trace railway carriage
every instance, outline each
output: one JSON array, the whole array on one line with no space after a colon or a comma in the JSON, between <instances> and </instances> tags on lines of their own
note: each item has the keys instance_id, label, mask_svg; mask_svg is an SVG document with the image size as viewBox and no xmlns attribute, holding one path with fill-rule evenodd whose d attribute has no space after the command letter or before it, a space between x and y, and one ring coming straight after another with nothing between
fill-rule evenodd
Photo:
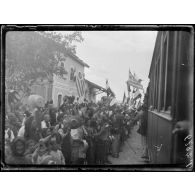
<instances>
[{"instance_id":1,"label":"railway carriage","mask_svg":"<svg viewBox=\"0 0 195 195\"><path fill-rule=\"evenodd\" d=\"M151 64L149 75L150 82L148 88L148 129L147 134L149 155L151 164L168 164L185 165L186 155L186 148L184 140L186 135L181 135L177 133L173 133L176 124L180 121L188 121L193 126L193 48L193 34L190 28L179 31L159 31L157 35L156 41ZM193 132L188 129L188 134Z\"/></svg>"}]
</instances>

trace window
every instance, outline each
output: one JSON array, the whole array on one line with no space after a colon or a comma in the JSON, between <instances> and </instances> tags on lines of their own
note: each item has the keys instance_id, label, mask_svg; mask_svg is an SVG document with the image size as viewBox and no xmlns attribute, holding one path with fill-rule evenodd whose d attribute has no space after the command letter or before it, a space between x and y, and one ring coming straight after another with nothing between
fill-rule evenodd
<instances>
[{"instance_id":1,"label":"window","mask_svg":"<svg viewBox=\"0 0 195 195\"><path fill-rule=\"evenodd\" d=\"M161 84L160 89L161 87L160 98L160 110L165 110L165 105L166 89L166 85L165 81L166 83L167 67L167 62L168 50L167 45L168 47L167 33L165 32L167 34L164 34L162 42L162 55L161 72Z\"/></svg>"},{"instance_id":2,"label":"window","mask_svg":"<svg viewBox=\"0 0 195 195\"><path fill-rule=\"evenodd\" d=\"M79 79L83 80L82 79L82 75L80 71L79 73Z\"/></svg>"},{"instance_id":3,"label":"window","mask_svg":"<svg viewBox=\"0 0 195 195\"><path fill-rule=\"evenodd\" d=\"M75 78L76 68L71 68L70 73L70 80L75 81Z\"/></svg>"},{"instance_id":4,"label":"window","mask_svg":"<svg viewBox=\"0 0 195 195\"><path fill-rule=\"evenodd\" d=\"M157 100L156 102L157 94L157 81L156 83L157 77L157 64L155 64L154 71L154 102L153 106L154 104L154 109L158 108L157 107Z\"/></svg>"},{"instance_id":5,"label":"window","mask_svg":"<svg viewBox=\"0 0 195 195\"><path fill-rule=\"evenodd\" d=\"M176 116L178 120L185 120L190 118L189 113L190 115L189 108L190 104L189 103L190 99L189 96L190 92L189 77L190 71L192 71L194 70L190 68L190 60L189 62L190 57L190 53L192 54L190 51L190 33L188 32L182 31L180 32L179 33L180 41L180 45L181 49L179 55L180 53L180 57L178 65L178 83L178 94L177 94L179 98L178 97L177 110L177 116Z\"/></svg>"},{"instance_id":6,"label":"window","mask_svg":"<svg viewBox=\"0 0 195 195\"><path fill-rule=\"evenodd\" d=\"M62 68L64 68L64 62L60 62L61 69Z\"/></svg>"},{"instance_id":7,"label":"window","mask_svg":"<svg viewBox=\"0 0 195 195\"><path fill-rule=\"evenodd\" d=\"M168 52L169 54L167 60L167 65L166 82L166 86L165 91L166 89L165 104L165 111L170 111L171 107L172 95L172 88L173 72L173 57L172 59L173 55L173 36L169 36L168 38L169 42L168 47ZM171 31L170 33L172 33Z\"/></svg>"},{"instance_id":8,"label":"window","mask_svg":"<svg viewBox=\"0 0 195 195\"><path fill-rule=\"evenodd\" d=\"M159 75L160 65L160 56L158 56L156 60L155 69L155 82L154 80L155 85L155 89L154 104L154 108L158 110L159 112L159 79L160 73Z\"/></svg>"},{"instance_id":9,"label":"window","mask_svg":"<svg viewBox=\"0 0 195 195\"><path fill-rule=\"evenodd\" d=\"M153 109L157 108L155 106L156 90L156 74L155 76L156 70L156 64L154 64L154 68L152 74L152 103Z\"/></svg>"},{"instance_id":10,"label":"window","mask_svg":"<svg viewBox=\"0 0 195 195\"><path fill-rule=\"evenodd\" d=\"M36 84L32 86L31 90L32 94L36 94L42 96L45 100L46 96L46 87L43 85Z\"/></svg>"},{"instance_id":11,"label":"window","mask_svg":"<svg viewBox=\"0 0 195 195\"><path fill-rule=\"evenodd\" d=\"M58 96L58 109L61 105L62 101L62 95L60 93Z\"/></svg>"}]
</instances>

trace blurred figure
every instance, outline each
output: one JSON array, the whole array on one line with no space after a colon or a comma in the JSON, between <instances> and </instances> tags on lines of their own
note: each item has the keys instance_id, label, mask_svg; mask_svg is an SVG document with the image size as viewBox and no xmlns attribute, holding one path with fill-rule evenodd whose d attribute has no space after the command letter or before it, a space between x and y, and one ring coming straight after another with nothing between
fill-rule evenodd
<instances>
[{"instance_id":1,"label":"blurred figure","mask_svg":"<svg viewBox=\"0 0 195 195\"><path fill-rule=\"evenodd\" d=\"M63 129L64 137L63 135L61 147L63 155L65 159L65 164L67 165L71 165L71 151L72 153L71 143L72 141L70 131L71 130L70 127L70 123L68 119L67 120L63 120L63 127L64 125Z\"/></svg>"},{"instance_id":2,"label":"blurred figure","mask_svg":"<svg viewBox=\"0 0 195 195\"><path fill-rule=\"evenodd\" d=\"M33 164L43 164L43 161L46 160L44 159L50 155L47 153L49 153L47 145L48 139L49 141L50 136L49 136L45 138L40 140L37 147L33 153L32 156L32 160Z\"/></svg>"},{"instance_id":3,"label":"blurred figure","mask_svg":"<svg viewBox=\"0 0 195 195\"><path fill-rule=\"evenodd\" d=\"M30 113L27 111L25 111L23 117L22 125L18 132L18 136L20 137L24 137L25 129L25 123L28 117L30 117Z\"/></svg>"},{"instance_id":4,"label":"blurred figure","mask_svg":"<svg viewBox=\"0 0 195 195\"><path fill-rule=\"evenodd\" d=\"M107 140L108 142L110 132L109 131L109 124L105 121L103 119L102 123L103 122L100 128L100 131L94 135L96 140L96 163L99 164L105 164L105 163L107 160L107 153L108 149Z\"/></svg>"},{"instance_id":5,"label":"blurred figure","mask_svg":"<svg viewBox=\"0 0 195 195\"><path fill-rule=\"evenodd\" d=\"M10 124L8 119L6 119L5 122L5 142L11 143L14 139L15 137L13 132L12 129L13 126Z\"/></svg>"},{"instance_id":6,"label":"blurred figure","mask_svg":"<svg viewBox=\"0 0 195 195\"><path fill-rule=\"evenodd\" d=\"M42 136L41 135L41 131L37 129L37 124L35 120L33 115L32 115L25 121L25 125L24 138L26 141L29 140L34 140L36 143L40 141L38 140L40 140Z\"/></svg>"},{"instance_id":7,"label":"blurred figure","mask_svg":"<svg viewBox=\"0 0 195 195\"><path fill-rule=\"evenodd\" d=\"M41 122L41 135L42 137L46 137L48 134L48 132L51 127L50 121L50 117L49 114L44 114L43 119Z\"/></svg>"},{"instance_id":8,"label":"blurred figure","mask_svg":"<svg viewBox=\"0 0 195 195\"><path fill-rule=\"evenodd\" d=\"M65 165L65 159L60 149L59 150L59 146L57 142L57 137L58 136L54 135L49 139L48 146L49 144L49 150L48 155L50 155L54 160L55 158L55 162L57 162L54 164L61 165Z\"/></svg>"},{"instance_id":9,"label":"blurred figure","mask_svg":"<svg viewBox=\"0 0 195 195\"><path fill-rule=\"evenodd\" d=\"M13 165L11 164L22 165L31 164L31 161L27 158L26 158L24 154L25 154L26 146L25 140L22 138L19 137L14 139L11 145L11 149L12 155L7 160L7 164Z\"/></svg>"}]
</instances>

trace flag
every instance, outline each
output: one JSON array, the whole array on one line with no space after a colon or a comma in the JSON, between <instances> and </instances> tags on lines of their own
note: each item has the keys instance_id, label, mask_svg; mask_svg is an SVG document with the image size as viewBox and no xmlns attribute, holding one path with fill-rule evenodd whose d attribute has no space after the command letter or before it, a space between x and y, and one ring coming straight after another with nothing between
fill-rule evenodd
<instances>
[{"instance_id":1,"label":"flag","mask_svg":"<svg viewBox=\"0 0 195 195\"><path fill-rule=\"evenodd\" d=\"M113 98L112 98L110 102L110 106L112 106L118 103L117 102L117 101L115 97Z\"/></svg>"},{"instance_id":2,"label":"flag","mask_svg":"<svg viewBox=\"0 0 195 195\"><path fill-rule=\"evenodd\" d=\"M115 93L112 91L110 87L109 87L107 91L107 95L111 97L115 97Z\"/></svg>"},{"instance_id":3,"label":"flag","mask_svg":"<svg viewBox=\"0 0 195 195\"><path fill-rule=\"evenodd\" d=\"M137 88L133 88L133 92L134 94L137 90Z\"/></svg>"},{"instance_id":4,"label":"flag","mask_svg":"<svg viewBox=\"0 0 195 195\"><path fill-rule=\"evenodd\" d=\"M137 90L134 95L134 100L139 99L137 98L141 98L141 94L139 90Z\"/></svg>"},{"instance_id":5,"label":"flag","mask_svg":"<svg viewBox=\"0 0 195 195\"><path fill-rule=\"evenodd\" d=\"M106 90L110 88L108 83L108 79L106 79Z\"/></svg>"},{"instance_id":6,"label":"flag","mask_svg":"<svg viewBox=\"0 0 195 195\"><path fill-rule=\"evenodd\" d=\"M129 79L132 80L133 78L133 76L130 70L130 67L129 70Z\"/></svg>"},{"instance_id":7,"label":"flag","mask_svg":"<svg viewBox=\"0 0 195 195\"><path fill-rule=\"evenodd\" d=\"M129 78L127 82L128 92L130 90L129 87L132 86L135 88L142 89L143 91L143 87L141 83L142 79L139 79L135 73L135 71L133 75L130 70L129 68Z\"/></svg>"},{"instance_id":8,"label":"flag","mask_svg":"<svg viewBox=\"0 0 195 195\"><path fill-rule=\"evenodd\" d=\"M82 100L85 95L85 80L82 74L81 75L80 71L78 75L76 75L76 85L79 98L80 97L82 97Z\"/></svg>"},{"instance_id":9,"label":"flag","mask_svg":"<svg viewBox=\"0 0 195 195\"><path fill-rule=\"evenodd\" d=\"M135 73L135 71L133 75L136 80L138 79Z\"/></svg>"},{"instance_id":10,"label":"flag","mask_svg":"<svg viewBox=\"0 0 195 195\"><path fill-rule=\"evenodd\" d=\"M137 107L138 109L141 105L141 101L140 99L137 105Z\"/></svg>"},{"instance_id":11,"label":"flag","mask_svg":"<svg viewBox=\"0 0 195 195\"><path fill-rule=\"evenodd\" d=\"M74 68L73 71L72 75L73 73L73 80L76 81L76 68Z\"/></svg>"},{"instance_id":12,"label":"flag","mask_svg":"<svg viewBox=\"0 0 195 195\"><path fill-rule=\"evenodd\" d=\"M134 105L134 101L132 97L129 102L130 107L131 106Z\"/></svg>"},{"instance_id":13,"label":"flag","mask_svg":"<svg viewBox=\"0 0 195 195\"><path fill-rule=\"evenodd\" d=\"M107 96L114 97L115 97L115 95L113 91L111 89L108 82L108 79L106 79L106 86Z\"/></svg>"},{"instance_id":14,"label":"flag","mask_svg":"<svg viewBox=\"0 0 195 195\"><path fill-rule=\"evenodd\" d=\"M130 92L131 92L130 86L127 82L127 91Z\"/></svg>"},{"instance_id":15,"label":"flag","mask_svg":"<svg viewBox=\"0 0 195 195\"><path fill-rule=\"evenodd\" d=\"M124 91L123 101L123 105L126 101L126 95Z\"/></svg>"}]
</instances>

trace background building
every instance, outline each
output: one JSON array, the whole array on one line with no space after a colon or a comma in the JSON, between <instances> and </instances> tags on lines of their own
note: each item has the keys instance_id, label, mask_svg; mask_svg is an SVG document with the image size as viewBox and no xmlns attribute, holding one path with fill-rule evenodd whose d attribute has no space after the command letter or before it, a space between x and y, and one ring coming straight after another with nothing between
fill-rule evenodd
<instances>
[{"instance_id":1,"label":"background building","mask_svg":"<svg viewBox=\"0 0 195 195\"><path fill-rule=\"evenodd\" d=\"M105 91L105 89L87 80L85 80L84 69L85 67L89 69L89 65L88 65L75 55L70 53L68 53L65 57L64 56L65 60L59 62L59 66L63 66L65 69L67 73L63 78L59 76L55 75L50 80L46 79L44 80L37 80L37 81L32 87L32 94L36 94L40 95L47 101L53 100L54 106L58 106L62 104L63 98L65 95L78 97L82 99L86 98L88 101L92 101L95 102L97 93Z\"/></svg>"}]
</instances>

